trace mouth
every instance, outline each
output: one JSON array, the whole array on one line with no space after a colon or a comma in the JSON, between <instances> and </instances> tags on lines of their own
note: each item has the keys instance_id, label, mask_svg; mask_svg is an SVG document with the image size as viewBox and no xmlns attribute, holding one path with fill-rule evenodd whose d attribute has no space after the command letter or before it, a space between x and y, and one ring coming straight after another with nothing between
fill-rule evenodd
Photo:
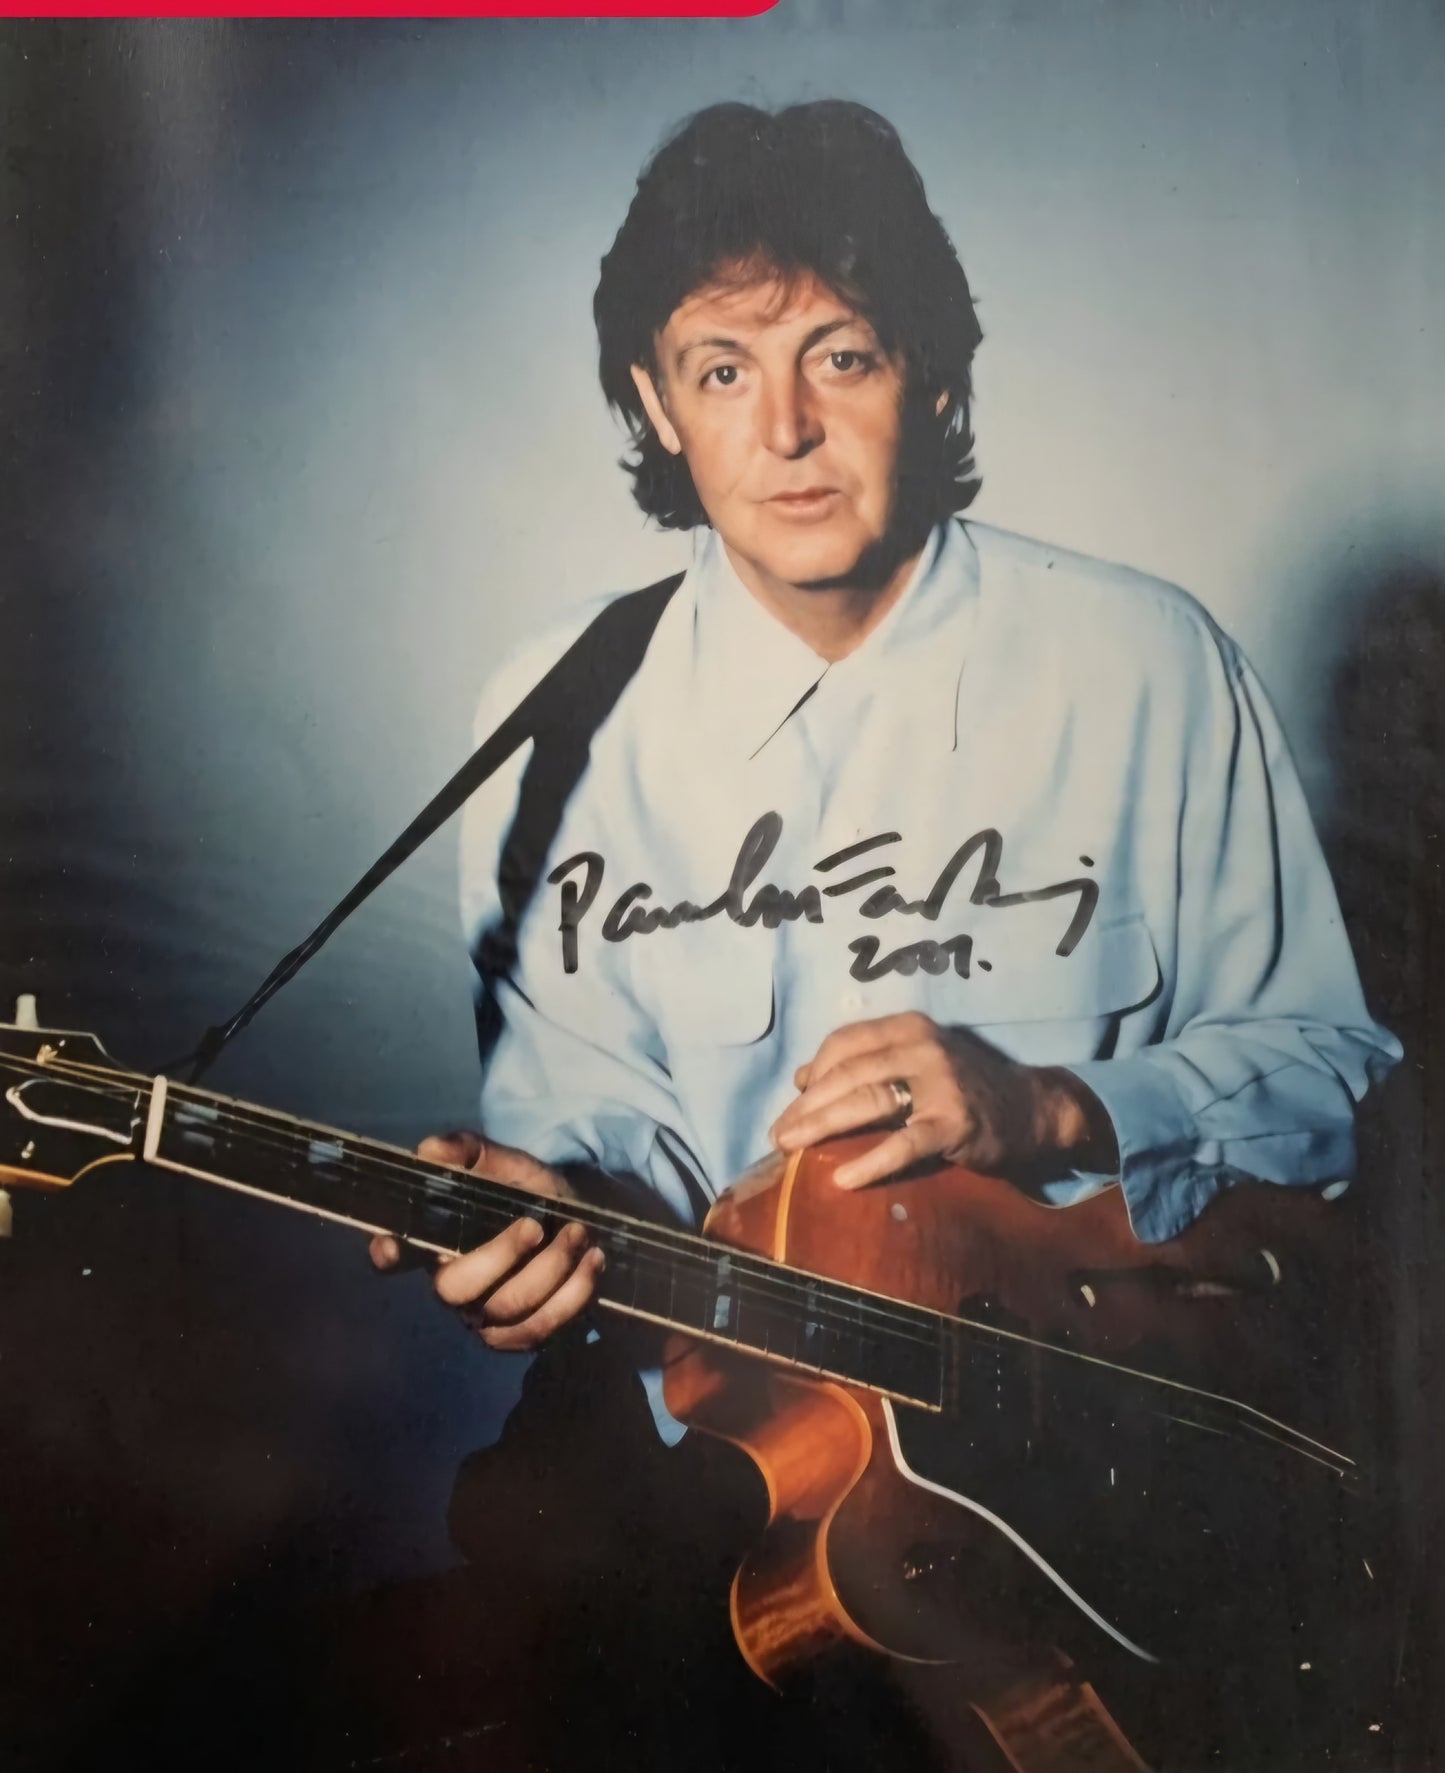
<instances>
[{"instance_id":1,"label":"mouth","mask_svg":"<svg viewBox=\"0 0 1445 1773\"><path fill-rule=\"evenodd\" d=\"M774 495L765 502L770 506L786 514L808 515L822 512L841 496L837 490L828 486L817 486Z\"/></svg>"}]
</instances>

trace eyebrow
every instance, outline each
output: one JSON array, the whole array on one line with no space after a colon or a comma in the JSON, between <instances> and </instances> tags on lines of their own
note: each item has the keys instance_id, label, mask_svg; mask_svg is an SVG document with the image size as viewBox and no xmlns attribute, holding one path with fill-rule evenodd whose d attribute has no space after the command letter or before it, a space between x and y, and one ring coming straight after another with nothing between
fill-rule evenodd
<instances>
[{"instance_id":1,"label":"eyebrow","mask_svg":"<svg viewBox=\"0 0 1445 1773\"><path fill-rule=\"evenodd\" d=\"M713 348L737 351L746 349L738 340L721 337L711 337L690 342L678 352L676 361L680 366L691 355L697 352Z\"/></svg>"},{"instance_id":2,"label":"eyebrow","mask_svg":"<svg viewBox=\"0 0 1445 1773\"><path fill-rule=\"evenodd\" d=\"M811 329L802 342L800 354L804 354L830 335L853 324L870 325L862 315L850 314L821 324ZM678 352L676 362L680 368L691 354L708 349L720 349L744 352L748 349L740 340L723 337L711 337L704 339L691 341Z\"/></svg>"}]
</instances>

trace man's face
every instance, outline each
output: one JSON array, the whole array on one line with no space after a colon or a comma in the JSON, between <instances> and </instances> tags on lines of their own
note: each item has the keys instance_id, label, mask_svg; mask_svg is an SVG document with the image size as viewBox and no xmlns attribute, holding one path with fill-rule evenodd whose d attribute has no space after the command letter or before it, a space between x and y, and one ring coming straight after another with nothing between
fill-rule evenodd
<instances>
[{"instance_id":1,"label":"man's face","mask_svg":"<svg viewBox=\"0 0 1445 1773\"><path fill-rule=\"evenodd\" d=\"M893 519L903 418L904 372L899 360L883 352L871 325L816 278L799 282L790 290L775 277L734 287L698 290L673 313L656 339L656 377L639 365L632 371L649 417L666 449L684 455L703 507L741 569L793 587L846 581L887 536Z\"/></svg>"}]
</instances>

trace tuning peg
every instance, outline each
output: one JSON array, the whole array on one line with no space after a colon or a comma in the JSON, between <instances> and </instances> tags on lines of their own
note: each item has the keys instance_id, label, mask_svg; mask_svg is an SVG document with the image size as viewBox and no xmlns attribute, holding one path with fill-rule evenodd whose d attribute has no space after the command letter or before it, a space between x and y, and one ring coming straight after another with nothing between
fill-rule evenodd
<instances>
[{"instance_id":1,"label":"tuning peg","mask_svg":"<svg viewBox=\"0 0 1445 1773\"><path fill-rule=\"evenodd\" d=\"M8 1193L0 1189L0 1239L8 1238L12 1235L13 1225L13 1216L11 1200Z\"/></svg>"},{"instance_id":2,"label":"tuning peg","mask_svg":"<svg viewBox=\"0 0 1445 1773\"><path fill-rule=\"evenodd\" d=\"M27 992L17 997L14 1024L19 1029L30 1031L39 1030L36 996Z\"/></svg>"}]
</instances>

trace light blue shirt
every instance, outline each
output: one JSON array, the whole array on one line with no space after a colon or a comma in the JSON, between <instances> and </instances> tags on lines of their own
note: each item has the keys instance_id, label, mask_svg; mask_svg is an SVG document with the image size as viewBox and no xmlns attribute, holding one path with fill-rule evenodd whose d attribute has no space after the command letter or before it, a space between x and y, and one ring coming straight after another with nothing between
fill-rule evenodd
<instances>
[{"instance_id":1,"label":"light blue shirt","mask_svg":"<svg viewBox=\"0 0 1445 1773\"><path fill-rule=\"evenodd\" d=\"M1070 1066L1100 1099L1116 1128L1122 1189L1136 1234L1153 1242L1179 1233L1217 1191L1242 1178L1320 1186L1352 1175L1354 1105L1401 1050L1367 1012L1331 882L1281 733L1259 683L1231 640L1182 591L1142 575L968 522L937 529L902 597L857 650L830 666L768 614L740 583L715 535L706 531L636 675L594 742L590 767L566 810L547 869L580 857L559 884L543 883L523 924L514 976L495 986L505 1023L482 1086L486 1132L550 1162L585 1161L654 1194L685 1225L767 1148L766 1129L793 1097L792 1074L839 1025L909 1009L973 1030L1023 1063ZM525 752L474 797L463 824L463 904L470 937L497 919L497 858L515 806ZM580 631L589 609L524 648L486 688L477 730L489 732ZM567 883L585 898L570 972L559 922ZM646 931L647 912L685 903L713 914ZM738 855L748 833L766 858L738 885ZM1061 1202L1108 1180L1078 1176L1053 1185Z\"/></svg>"}]
</instances>

